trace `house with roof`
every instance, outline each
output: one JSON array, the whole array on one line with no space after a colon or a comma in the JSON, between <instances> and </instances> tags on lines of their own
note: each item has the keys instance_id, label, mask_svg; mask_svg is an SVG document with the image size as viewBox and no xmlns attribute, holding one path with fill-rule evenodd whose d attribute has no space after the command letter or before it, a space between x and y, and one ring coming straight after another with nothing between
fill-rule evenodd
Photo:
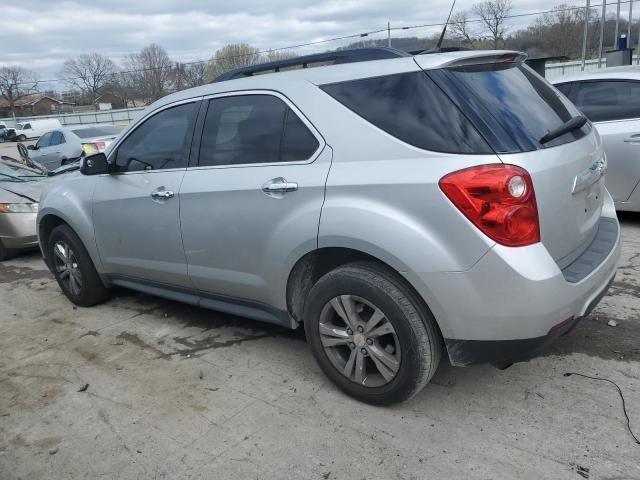
<instances>
[{"instance_id":1,"label":"house with roof","mask_svg":"<svg viewBox=\"0 0 640 480\"><path fill-rule=\"evenodd\" d=\"M73 110L73 103L63 101L45 95L38 94L26 95L19 98L15 101L15 117L46 115L64 113L71 113ZM0 98L0 118L12 116L11 108L8 101L4 98Z\"/></svg>"}]
</instances>

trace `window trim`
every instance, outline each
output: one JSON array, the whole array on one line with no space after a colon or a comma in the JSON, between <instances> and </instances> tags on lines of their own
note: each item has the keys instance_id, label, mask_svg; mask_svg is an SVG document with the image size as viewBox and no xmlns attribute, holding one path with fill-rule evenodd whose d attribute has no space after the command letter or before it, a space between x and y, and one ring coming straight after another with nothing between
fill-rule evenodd
<instances>
[{"instance_id":1,"label":"window trim","mask_svg":"<svg viewBox=\"0 0 640 480\"><path fill-rule=\"evenodd\" d=\"M556 84L559 85L571 83L570 95L568 97L570 101L576 105L576 108L580 109L576 103L578 90L582 84L593 83L612 82L635 83L640 84L640 79L618 78L601 78L597 79L573 80ZM591 122L594 124L604 124L621 122L634 121L640 120L640 116L633 117L618 119L595 121Z\"/></svg>"},{"instance_id":2,"label":"window trim","mask_svg":"<svg viewBox=\"0 0 640 480\"><path fill-rule=\"evenodd\" d=\"M186 156L187 160L186 166L167 169L155 170L145 170L121 172L111 172L98 176L111 175L123 175L148 174L162 172L170 172L183 171L189 167L191 156L191 150L193 149L198 118L201 107L202 96L198 96L173 102L159 107L149 112L130 125L118 140L110 151L107 157L107 163L115 163L117 152L123 142L145 122L152 117L168 109L190 103L194 103L196 111L194 117L191 127L193 129L191 138Z\"/></svg>"},{"instance_id":3,"label":"window trim","mask_svg":"<svg viewBox=\"0 0 640 480\"><path fill-rule=\"evenodd\" d=\"M193 165L189 165L188 170L198 170L240 168L295 165L307 165L315 162L327 144L324 138L317 129L295 104L286 95L274 90L261 90L254 89L250 90L239 90L206 95L202 99L202 106L201 110L202 120L197 127L197 135L192 144L192 151L195 151L193 157ZM298 117L309 130L318 142L318 147L310 157L306 160L286 162L274 162L252 163L225 165L200 165L200 147L204 129L206 116L211 100L218 98L245 96L250 95L267 95L276 97L283 101Z\"/></svg>"}]
</instances>

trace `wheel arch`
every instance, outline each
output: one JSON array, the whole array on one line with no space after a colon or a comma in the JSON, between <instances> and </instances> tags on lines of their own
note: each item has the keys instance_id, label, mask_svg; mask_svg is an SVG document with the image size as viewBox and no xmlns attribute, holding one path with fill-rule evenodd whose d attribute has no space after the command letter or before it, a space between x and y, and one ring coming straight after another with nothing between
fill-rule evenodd
<instances>
[{"instance_id":1,"label":"wheel arch","mask_svg":"<svg viewBox=\"0 0 640 480\"><path fill-rule=\"evenodd\" d=\"M416 301L433 316L441 335L442 331L437 317L430 306L412 282L400 272L403 270L370 251L340 246L318 248L307 253L297 260L289 274L286 287L286 304L290 316L296 324L303 323L305 302L312 287L326 273L348 263L367 261L377 264L391 273L410 291Z\"/></svg>"}]
</instances>

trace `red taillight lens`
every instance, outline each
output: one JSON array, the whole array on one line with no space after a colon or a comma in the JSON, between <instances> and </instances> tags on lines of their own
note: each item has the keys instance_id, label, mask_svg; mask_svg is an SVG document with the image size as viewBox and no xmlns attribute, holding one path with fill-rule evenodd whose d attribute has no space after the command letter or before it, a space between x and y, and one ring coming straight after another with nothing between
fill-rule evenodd
<instances>
[{"instance_id":1,"label":"red taillight lens","mask_svg":"<svg viewBox=\"0 0 640 480\"><path fill-rule=\"evenodd\" d=\"M106 143L102 141L99 141L95 142L96 148L99 150L97 151L102 151L105 149L106 145Z\"/></svg>"},{"instance_id":2,"label":"red taillight lens","mask_svg":"<svg viewBox=\"0 0 640 480\"><path fill-rule=\"evenodd\" d=\"M540 241L539 221L533 184L527 171L517 166L500 164L492 164L473 167L451 173L442 178L439 183L441 189L457 208L478 228L496 242L509 246L522 246L532 244Z\"/></svg>"}]
</instances>

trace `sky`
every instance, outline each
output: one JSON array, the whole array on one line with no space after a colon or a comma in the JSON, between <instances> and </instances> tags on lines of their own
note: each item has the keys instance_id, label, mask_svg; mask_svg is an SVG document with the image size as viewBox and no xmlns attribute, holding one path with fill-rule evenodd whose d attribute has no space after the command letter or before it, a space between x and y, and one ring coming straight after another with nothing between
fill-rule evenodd
<instances>
[{"instance_id":1,"label":"sky","mask_svg":"<svg viewBox=\"0 0 640 480\"><path fill-rule=\"evenodd\" d=\"M137 51L153 42L163 46L174 61L191 61L211 58L216 49L229 43L246 42L264 50L386 28L388 20L392 27L443 22L448 14L450 0L281 0L92 0L76 1L20 0L5 3L2 7L3 24L0 30L0 65L19 65L35 71L40 79L59 78L63 60L85 53L96 52L109 56L117 62L126 54ZM560 3L583 5L585 0L512 0L512 15L547 10ZM341 46L354 40L343 40L295 50L299 53L311 53ZM439 28L421 28L392 33L398 36L426 36L439 32ZM525 27L534 17L510 20L510 28L515 29ZM471 8L475 0L458 0L455 11ZM369 38L386 37L386 33L381 33ZM609 11L616 11L612 4ZM640 1L637 9L640 15Z\"/></svg>"}]
</instances>

